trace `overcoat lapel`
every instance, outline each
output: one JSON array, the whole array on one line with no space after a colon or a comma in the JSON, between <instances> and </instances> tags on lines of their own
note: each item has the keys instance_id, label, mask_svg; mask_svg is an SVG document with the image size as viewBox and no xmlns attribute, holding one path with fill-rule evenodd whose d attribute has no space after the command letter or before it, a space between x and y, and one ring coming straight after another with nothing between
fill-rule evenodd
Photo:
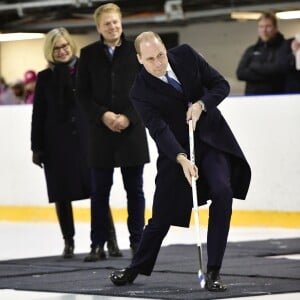
<instances>
[{"instance_id":1,"label":"overcoat lapel","mask_svg":"<svg viewBox=\"0 0 300 300\"><path fill-rule=\"evenodd\" d=\"M185 64L176 60L176 59L172 53L168 53L168 57L169 63L181 84L184 93L182 93L173 88L171 85L164 82L163 81L147 72L143 67L142 72L142 76L147 83L151 86L151 89L156 90L165 95L173 98L179 100L186 102L190 99L190 95L188 93L190 84L191 84L190 80L189 71Z\"/></svg>"},{"instance_id":2,"label":"overcoat lapel","mask_svg":"<svg viewBox=\"0 0 300 300\"><path fill-rule=\"evenodd\" d=\"M143 68L141 74L145 81L150 85L153 90L163 94L169 97L171 97L178 100L184 100L184 94L178 91L173 87L169 84L154 76L149 73Z\"/></svg>"},{"instance_id":3,"label":"overcoat lapel","mask_svg":"<svg viewBox=\"0 0 300 300\"><path fill-rule=\"evenodd\" d=\"M169 63L176 76L182 85L183 93L186 99L190 99L190 96L188 92L190 90L189 87L191 83L190 76L188 76L190 71L189 70L186 66L184 62L185 61L180 61L180 62L175 58L173 54L168 52L168 57Z\"/></svg>"}]
</instances>

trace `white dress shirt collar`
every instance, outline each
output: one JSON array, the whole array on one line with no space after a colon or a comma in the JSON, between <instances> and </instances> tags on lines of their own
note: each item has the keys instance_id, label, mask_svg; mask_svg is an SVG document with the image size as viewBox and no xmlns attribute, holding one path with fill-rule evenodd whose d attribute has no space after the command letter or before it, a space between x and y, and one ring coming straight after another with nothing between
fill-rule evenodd
<instances>
[{"instance_id":1,"label":"white dress shirt collar","mask_svg":"<svg viewBox=\"0 0 300 300\"><path fill-rule=\"evenodd\" d=\"M167 69L166 71L168 72L168 76L174 79L178 82L180 83L180 82L176 76L169 63L168 64ZM167 83L168 83L167 79L165 75L164 75L160 77L158 77L158 78Z\"/></svg>"}]
</instances>

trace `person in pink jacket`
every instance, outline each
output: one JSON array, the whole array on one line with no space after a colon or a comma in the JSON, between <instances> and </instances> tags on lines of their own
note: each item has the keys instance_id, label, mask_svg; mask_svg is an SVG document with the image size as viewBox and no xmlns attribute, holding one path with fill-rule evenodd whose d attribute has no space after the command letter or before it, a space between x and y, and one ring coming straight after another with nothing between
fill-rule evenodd
<instances>
[{"instance_id":1,"label":"person in pink jacket","mask_svg":"<svg viewBox=\"0 0 300 300\"><path fill-rule=\"evenodd\" d=\"M34 92L36 84L37 77L36 72L32 70L29 70L25 72L24 77L24 85L26 97L25 98L25 103L28 104L32 104L34 99Z\"/></svg>"}]
</instances>

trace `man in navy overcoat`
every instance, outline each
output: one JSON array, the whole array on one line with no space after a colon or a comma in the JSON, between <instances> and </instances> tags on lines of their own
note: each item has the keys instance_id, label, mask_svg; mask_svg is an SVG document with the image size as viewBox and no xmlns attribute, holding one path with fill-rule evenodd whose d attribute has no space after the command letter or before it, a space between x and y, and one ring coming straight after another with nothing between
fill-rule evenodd
<instances>
[{"instance_id":1,"label":"man in navy overcoat","mask_svg":"<svg viewBox=\"0 0 300 300\"><path fill-rule=\"evenodd\" d=\"M199 204L203 204L210 199L207 245L208 258L206 276L206 288L211 291L223 291L227 288L222 282L219 274L227 242L232 208L232 198L245 199L250 184L251 170L232 132L217 107L229 92L229 86L226 80L195 51L189 45L182 45L167 51L159 36L152 32L144 32L137 37L135 43L138 58L143 67L136 79L131 91L131 98L151 136L156 143L159 155L157 165L156 188L153 203L152 216L144 230L143 235L136 254L127 268L113 272L110 277L114 285L122 285L132 283L138 274L151 275L161 244L171 225L189 227L191 212L193 204L192 199L191 180L192 176L199 177L197 181L197 189ZM189 161L189 138L187 120L192 119L194 130L196 167ZM173 87L172 81L176 80L179 90Z\"/></svg>"}]
</instances>

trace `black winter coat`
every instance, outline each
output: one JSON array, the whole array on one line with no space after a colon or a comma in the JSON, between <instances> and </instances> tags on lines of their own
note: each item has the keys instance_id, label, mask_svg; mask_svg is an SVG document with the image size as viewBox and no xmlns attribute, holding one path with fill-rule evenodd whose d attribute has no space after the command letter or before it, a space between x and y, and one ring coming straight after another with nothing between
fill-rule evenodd
<instances>
[{"instance_id":1,"label":"black winter coat","mask_svg":"<svg viewBox=\"0 0 300 300\"><path fill-rule=\"evenodd\" d=\"M129 92L140 66L137 60L136 53L133 43L123 38L121 46L115 48L113 59L108 53L107 48L101 40L93 43L81 49L80 60L77 79L77 86L78 98L88 116L89 122L89 163L91 167L98 167L103 168L118 167L137 166L149 162L148 146L145 129L129 98ZM130 125L121 133L117 133L113 132L104 125L101 119L103 114L108 111L113 111L114 113L123 114L130 120Z\"/></svg>"},{"instance_id":2,"label":"black winter coat","mask_svg":"<svg viewBox=\"0 0 300 300\"><path fill-rule=\"evenodd\" d=\"M300 70L296 70L296 62L295 57L292 52L291 47L291 46L291 45L293 38L286 41L281 47L279 51L279 64L282 71L284 75L284 91L287 93L300 93Z\"/></svg>"},{"instance_id":3,"label":"black winter coat","mask_svg":"<svg viewBox=\"0 0 300 300\"><path fill-rule=\"evenodd\" d=\"M50 202L55 202L67 200L73 200L86 199L90 197L90 178L89 169L87 163L87 122L75 98L75 74L71 75L72 85L67 93L66 98L60 99L58 92L62 83L55 80L54 71L49 68L38 73L33 107L31 133L31 147L32 151L38 151L43 153L43 158L49 201Z\"/></svg>"},{"instance_id":4,"label":"black winter coat","mask_svg":"<svg viewBox=\"0 0 300 300\"><path fill-rule=\"evenodd\" d=\"M267 42L263 42L260 38L257 43L247 48L240 61L237 70L237 77L239 80L246 81L245 95L274 94L283 93L284 89L283 82L283 75L278 64L278 52L280 47L284 41L284 37L281 33L277 33L275 37Z\"/></svg>"},{"instance_id":5,"label":"black winter coat","mask_svg":"<svg viewBox=\"0 0 300 300\"><path fill-rule=\"evenodd\" d=\"M228 154L230 158L232 174L231 179L234 198L245 199L249 187L251 175L251 171L246 159L226 121L217 107L228 94L229 86L226 80L195 51L187 44L168 50L168 60L183 88L183 94L175 90L172 86L153 76L144 69L139 73L131 92L132 101L140 114L157 146L158 152L156 187L153 204L153 213L160 221L179 226L189 226L192 204L192 192L180 165L176 161L177 153L184 153L189 154L189 138L188 127L186 123L186 113L189 102L195 102L201 99L204 103L207 111L202 113L195 130L195 151L196 163L199 154L196 143L199 139L203 142ZM200 169L200 177L197 181L198 197L199 203L205 203L210 197L208 186L201 176Z\"/></svg>"}]
</instances>

